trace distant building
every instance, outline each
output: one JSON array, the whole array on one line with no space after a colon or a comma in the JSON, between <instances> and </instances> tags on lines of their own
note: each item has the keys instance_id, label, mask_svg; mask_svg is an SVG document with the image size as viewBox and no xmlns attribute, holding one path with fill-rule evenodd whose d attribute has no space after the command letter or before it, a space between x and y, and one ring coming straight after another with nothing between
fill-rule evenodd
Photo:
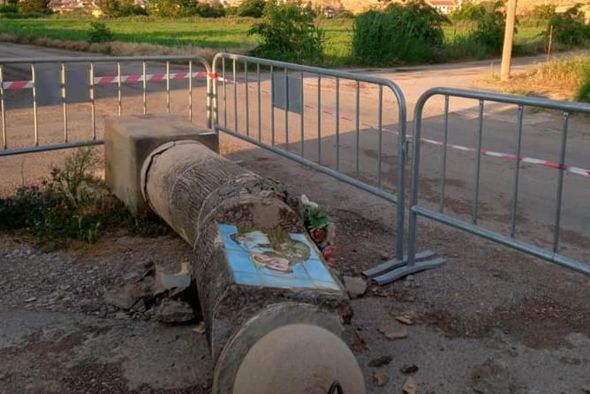
<instances>
[{"instance_id":1,"label":"distant building","mask_svg":"<svg viewBox=\"0 0 590 394\"><path fill-rule=\"evenodd\" d=\"M455 10L455 9L460 8L460 2L453 0L427 0L426 2L431 6L436 9L443 14L448 14Z\"/></svg>"}]
</instances>

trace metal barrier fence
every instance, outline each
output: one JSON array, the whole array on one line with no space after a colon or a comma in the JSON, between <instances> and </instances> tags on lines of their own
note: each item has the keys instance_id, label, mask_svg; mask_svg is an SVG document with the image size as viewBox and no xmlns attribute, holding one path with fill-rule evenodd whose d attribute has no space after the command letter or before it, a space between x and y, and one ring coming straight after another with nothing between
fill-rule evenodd
<instances>
[{"instance_id":1,"label":"metal barrier fence","mask_svg":"<svg viewBox=\"0 0 590 394\"><path fill-rule=\"evenodd\" d=\"M213 86L214 101L213 105L214 129L223 132L328 175L396 205L396 258L403 261L405 159L406 129L406 105L404 95L396 84L389 80L366 75L230 54L220 53L215 56L213 63L213 73L218 76ZM375 109L377 118L376 137L376 174L371 175L374 182L364 180L359 169L360 145L367 140L361 130L361 83L377 87L378 101ZM385 155L382 150L387 136L393 136L396 143L396 163L388 163L394 167L398 178L394 180L394 191L389 191L384 187L381 173ZM397 113L397 130L386 130L383 124L384 106L384 90L389 90L395 98L394 108ZM354 98L345 103L353 107L354 116L350 117L341 111L343 105L341 88L347 82L353 89ZM354 154L343 154L344 131L340 123L345 121L352 125L349 135ZM325 92L328 80L332 91L333 108L329 109ZM310 142L306 135L318 140L313 152L305 145ZM333 139L329 143L335 150L331 153L324 148L323 139ZM331 117L330 133L323 124L324 117ZM293 130L300 142L292 144ZM269 122L265 124L263 112L268 114ZM264 93L270 101L262 105ZM227 70L226 63L231 63L231 71ZM348 166L350 170L346 172L343 168Z\"/></svg>"},{"instance_id":2,"label":"metal barrier fence","mask_svg":"<svg viewBox=\"0 0 590 394\"><path fill-rule=\"evenodd\" d=\"M580 103L555 101L539 98L514 96L458 89L442 88L435 88L427 91L421 96L416 105L415 116L413 180L410 201L410 210L408 242L408 266L414 265L418 260L416 252L417 219L421 216L535 256L556 264L585 273L590 275L590 264L560 254L560 239L564 176L566 172L590 177L590 171L566 165L566 150L570 117L572 113L590 113L590 105ZM502 154L515 163L512 184L510 211L510 229L507 235L481 227L478 223L480 193L481 155L501 157L499 153L482 150L483 123L485 102L512 104L517 107L514 153ZM521 164L526 163L540 164L558 171L555 193L555 209L553 217L553 241L551 250L517 239L515 232L519 194L519 180ZM421 205L418 201L419 191L421 152L421 144L437 142L422 137L423 129L423 112L426 103L434 96L442 96L444 100L444 128L443 141L435 144L443 148L441 167L439 208L438 212ZM561 111L563 119L559 150L559 162L546 161L524 157L522 153L523 125L524 110L528 107L540 108ZM446 214L443 209L444 202L448 148L454 148L475 153L475 162L473 178L474 186L471 211L471 223ZM449 131L449 97L478 100L479 106L475 148L458 147L448 143Z\"/></svg>"},{"instance_id":3,"label":"metal barrier fence","mask_svg":"<svg viewBox=\"0 0 590 394\"><path fill-rule=\"evenodd\" d=\"M140 111L144 114L148 114L148 83L158 82L166 84L166 112L171 113L171 83L180 80L187 80L187 112L189 119L193 120L193 79L203 79L206 83L206 108L207 126L211 127L211 79L210 67L207 61L201 57L193 56L148 56L144 57L66 57L30 59L26 58L10 59L0 59L0 106L1 124L0 157L14 155L103 144L97 135L96 90L101 85L116 85L116 109L112 113L120 116L123 112L123 89L141 83L142 107ZM33 125L32 144L20 146L9 139L11 135L22 138L22 133L11 133L9 125L8 106L17 102L32 110ZM63 128L59 143L40 143L40 127L43 120L38 118L39 105L50 105L61 106ZM68 107L75 103L90 103L89 132L74 140L71 135L68 120L70 115ZM164 69L158 73L147 73L147 62L156 62ZM7 80L7 72L17 75L24 73L26 80ZM178 68L177 63L187 64L188 70L171 72L171 65ZM133 65L136 69L124 76L124 68L130 69ZM18 97L7 97L12 92L22 94ZM103 68L102 72L96 72L99 65ZM23 101L31 100L30 106ZM196 72L193 68L201 69ZM30 91L30 95L23 93Z\"/></svg>"}]
</instances>

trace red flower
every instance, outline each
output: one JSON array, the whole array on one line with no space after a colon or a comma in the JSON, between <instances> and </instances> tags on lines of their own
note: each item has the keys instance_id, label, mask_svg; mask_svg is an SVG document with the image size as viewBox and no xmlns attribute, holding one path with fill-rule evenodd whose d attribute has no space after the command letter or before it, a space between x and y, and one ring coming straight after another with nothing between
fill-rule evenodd
<instances>
[{"instance_id":1,"label":"red flower","mask_svg":"<svg viewBox=\"0 0 590 394\"><path fill-rule=\"evenodd\" d=\"M323 228L319 228L321 229L315 229L310 231L310 234L315 243L319 243L323 241L326 237L327 233L325 229Z\"/></svg>"}]
</instances>

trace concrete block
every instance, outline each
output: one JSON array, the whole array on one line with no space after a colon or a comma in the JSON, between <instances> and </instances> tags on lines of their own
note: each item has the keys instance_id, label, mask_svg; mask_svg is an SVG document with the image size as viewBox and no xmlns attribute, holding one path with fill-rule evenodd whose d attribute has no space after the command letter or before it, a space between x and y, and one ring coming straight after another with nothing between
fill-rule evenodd
<instances>
[{"instance_id":1,"label":"concrete block","mask_svg":"<svg viewBox=\"0 0 590 394\"><path fill-rule=\"evenodd\" d=\"M142 196L140 182L141 169L144 161L153 150L164 143L181 140L194 140L198 141L217 153L219 149L217 134L213 130L198 128L189 121L177 115L133 115L122 117L110 117L105 120L105 177L107 185L118 198L125 204L133 215L142 215L147 213L148 207Z\"/></svg>"}]
</instances>

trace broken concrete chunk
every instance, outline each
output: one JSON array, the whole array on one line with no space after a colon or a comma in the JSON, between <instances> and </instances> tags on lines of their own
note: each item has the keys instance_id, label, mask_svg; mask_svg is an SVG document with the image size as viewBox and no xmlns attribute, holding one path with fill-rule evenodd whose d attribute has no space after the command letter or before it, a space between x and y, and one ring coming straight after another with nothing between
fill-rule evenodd
<instances>
[{"instance_id":1,"label":"broken concrete chunk","mask_svg":"<svg viewBox=\"0 0 590 394\"><path fill-rule=\"evenodd\" d=\"M394 318L399 322L406 325L413 325L413 319L412 321L409 317L402 315L394 316Z\"/></svg>"},{"instance_id":2,"label":"broken concrete chunk","mask_svg":"<svg viewBox=\"0 0 590 394\"><path fill-rule=\"evenodd\" d=\"M377 330L384 335L387 339L392 340L407 338L408 334L406 327L402 326L396 322L392 322L392 323L379 327Z\"/></svg>"},{"instance_id":3,"label":"broken concrete chunk","mask_svg":"<svg viewBox=\"0 0 590 394\"><path fill-rule=\"evenodd\" d=\"M402 393L405 394L416 394L417 392L417 384L413 376L409 376L406 380L402 387Z\"/></svg>"},{"instance_id":4,"label":"broken concrete chunk","mask_svg":"<svg viewBox=\"0 0 590 394\"><path fill-rule=\"evenodd\" d=\"M364 295L367 289L366 281L361 278L356 277L344 276L343 281L346 289L351 299L355 299L360 297Z\"/></svg>"},{"instance_id":5,"label":"broken concrete chunk","mask_svg":"<svg viewBox=\"0 0 590 394\"><path fill-rule=\"evenodd\" d=\"M195 316L192 307L188 303L180 301L168 299L164 299L155 309L154 314L154 318L159 321L165 323L184 323L189 322L195 319Z\"/></svg>"},{"instance_id":6,"label":"broken concrete chunk","mask_svg":"<svg viewBox=\"0 0 590 394\"><path fill-rule=\"evenodd\" d=\"M155 278L156 283L154 293L156 296L166 292L174 293L174 295L178 295L188 289L191 285L191 276L190 267L187 263L183 263L180 271L173 274L169 274L156 269Z\"/></svg>"},{"instance_id":7,"label":"broken concrete chunk","mask_svg":"<svg viewBox=\"0 0 590 394\"><path fill-rule=\"evenodd\" d=\"M372 374L372 378L375 385L380 387L384 386L388 383L390 379L388 375L382 372L375 372Z\"/></svg>"}]
</instances>

